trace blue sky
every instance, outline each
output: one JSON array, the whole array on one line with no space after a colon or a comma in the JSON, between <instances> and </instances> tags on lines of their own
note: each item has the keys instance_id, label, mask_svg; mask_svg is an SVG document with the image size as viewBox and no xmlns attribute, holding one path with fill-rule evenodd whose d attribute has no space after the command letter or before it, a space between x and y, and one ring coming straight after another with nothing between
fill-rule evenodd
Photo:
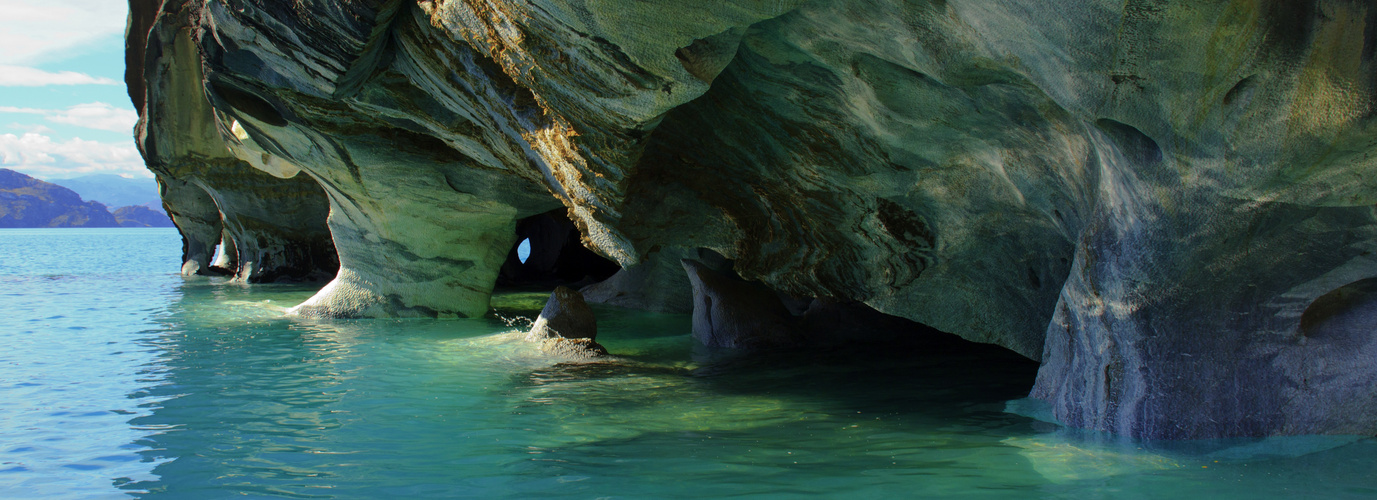
<instances>
[{"instance_id":1,"label":"blue sky","mask_svg":"<svg viewBox=\"0 0 1377 500\"><path fill-rule=\"evenodd\" d=\"M128 177L151 177L135 148L131 130L138 116L128 97L123 83L124 63L123 35L127 16L126 0L0 0L0 81L0 166L49 180L99 173L116 174Z\"/></svg>"}]
</instances>

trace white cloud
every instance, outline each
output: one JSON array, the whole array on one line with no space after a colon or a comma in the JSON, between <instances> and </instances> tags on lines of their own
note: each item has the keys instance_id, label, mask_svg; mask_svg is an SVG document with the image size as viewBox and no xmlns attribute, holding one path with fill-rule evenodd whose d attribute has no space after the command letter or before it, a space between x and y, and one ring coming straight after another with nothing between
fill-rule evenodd
<instances>
[{"instance_id":1,"label":"white cloud","mask_svg":"<svg viewBox=\"0 0 1377 500\"><path fill-rule=\"evenodd\" d=\"M0 64L31 64L50 57L43 57L90 44L95 41L123 33L127 17L128 7L126 2L115 0L64 0L58 3L50 0L0 0L0 37Z\"/></svg>"},{"instance_id":2,"label":"white cloud","mask_svg":"<svg viewBox=\"0 0 1377 500\"><path fill-rule=\"evenodd\" d=\"M123 85L123 82L103 77L94 77L87 74L69 71L50 72L23 66L4 65L0 64L0 87L62 85L80 85L85 84L108 85Z\"/></svg>"},{"instance_id":3,"label":"white cloud","mask_svg":"<svg viewBox=\"0 0 1377 500\"><path fill-rule=\"evenodd\" d=\"M57 110L0 106L0 113L38 114L43 115L49 121L99 130L118 132L130 132L138 119L137 113L130 109L117 107L107 103L99 102L93 102L71 106L63 110Z\"/></svg>"},{"instance_id":4,"label":"white cloud","mask_svg":"<svg viewBox=\"0 0 1377 500\"><path fill-rule=\"evenodd\" d=\"M96 173L106 173L144 177L151 177L133 143L111 143L85 140L75 138L59 142L48 136L36 133L26 133L21 136L13 134L0 134L0 167L12 169L40 178L59 178Z\"/></svg>"},{"instance_id":5,"label":"white cloud","mask_svg":"<svg viewBox=\"0 0 1377 500\"><path fill-rule=\"evenodd\" d=\"M95 102L75 105L46 117L50 121L100 130L130 133L138 119L138 114L132 110L120 108L106 103Z\"/></svg>"},{"instance_id":6,"label":"white cloud","mask_svg":"<svg viewBox=\"0 0 1377 500\"><path fill-rule=\"evenodd\" d=\"M50 134L55 132L54 130L46 126L39 124L10 123L7 128L42 134Z\"/></svg>"},{"instance_id":7,"label":"white cloud","mask_svg":"<svg viewBox=\"0 0 1377 500\"><path fill-rule=\"evenodd\" d=\"M8 106L0 106L0 112L7 113L37 114L47 114L53 111L51 110L40 109L34 108L24 108Z\"/></svg>"}]
</instances>

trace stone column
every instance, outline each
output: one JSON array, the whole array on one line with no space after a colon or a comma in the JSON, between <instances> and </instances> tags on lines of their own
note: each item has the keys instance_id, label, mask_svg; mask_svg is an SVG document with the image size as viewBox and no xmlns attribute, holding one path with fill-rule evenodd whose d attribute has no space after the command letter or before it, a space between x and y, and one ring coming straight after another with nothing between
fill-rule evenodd
<instances>
[{"instance_id":1,"label":"stone column","mask_svg":"<svg viewBox=\"0 0 1377 500\"><path fill-rule=\"evenodd\" d=\"M515 238L515 212L461 212L393 199L341 207L340 200L332 196L332 210L329 222L340 261L340 270L335 279L306 302L292 309L291 314L312 317L385 317L389 316L454 317L479 317L488 310L490 296L499 270Z\"/></svg>"},{"instance_id":2,"label":"stone column","mask_svg":"<svg viewBox=\"0 0 1377 500\"><path fill-rule=\"evenodd\" d=\"M1377 317L1377 289L1369 285L1377 271L1377 215L1371 207L1317 206L1225 198L1198 190L1165 191L1150 188L1123 168L1106 170L1102 201L1081 239L1072 269L1047 332L1041 367L1032 396L1051 402L1055 416L1068 424L1148 439L1195 439L1286 434L1372 434L1377 431L1377 364L1377 335L1372 335L1372 318Z\"/></svg>"},{"instance_id":3,"label":"stone column","mask_svg":"<svg viewBox=\"0 0 1377 500\"><path fill-rule=\"evenodd\" d=\"M499 270L516 239L515 226L519 211L509 205L468 194L465 182L477 182L478 175L464 175L463 164L439 162L430 157L410 154L381 139L365 137L332 145L335 156L302 167L319 181L331 202L328 223L338 255L341 270L332 282L289 313L309 317L479 317L486 313Z\"/></svg>"},{"instance_id":4,"label":"stone column","mask_svg":"<svg viewBox=\"0 0 1377 500\"><path fill-rule=\"evenodd\" d=\"M165 208L177 227L183 239L183 263L181 267L181 275L188 276L209 273L216 246L221 237L222 227L219 212L210 196L200 187L165 175L159 175L158 179Z\"/></svg>"}]
</instances>

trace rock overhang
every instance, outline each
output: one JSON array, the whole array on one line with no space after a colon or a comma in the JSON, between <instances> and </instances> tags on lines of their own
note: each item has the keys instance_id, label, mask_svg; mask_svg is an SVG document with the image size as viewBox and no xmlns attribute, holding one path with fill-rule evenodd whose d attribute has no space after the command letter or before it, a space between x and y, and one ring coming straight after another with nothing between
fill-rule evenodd
<instances>
[{"instance_id":1,"label":"rock overhang","mask_svg":"<svg viewBox=\"0 0 1377 500\"><path fill-rule=\"evenodd\" d=\"M1371 350L1371 336L1345 334L1347 355L1315 347L1299 323L1312 302L1375 275L1372 167L1374 76L1370 5L1338 1L1186 4L1089 2L1069 7L1036 2L749 2L737 4L543 1L301 2L290 9L269 1L220 0L202 3L164 2L162 23L196 21L203 99L240 125L262 156L298 168L323 189L342 278L311 301L321 315L480 314L514 237L514 221L564 206L589 247L631 269L706 249L731 259L736 273L790 295L848 299L981 342L995 343L1044 362L1034 395L1052 402L1058 416L1072 424L1146 437L1195 437L1320 432L1373 432L1356 417L1377 411L1377 395L1344 389L1321 359L1346 367L1345 385L1377 371L1351 357ZM1345 300L1337 317L1363 317L1367 300ZM145 148L151 166L167 162L158 148ZM143 128L161 119L144 112Z\"/></svg>"}]
</instances>

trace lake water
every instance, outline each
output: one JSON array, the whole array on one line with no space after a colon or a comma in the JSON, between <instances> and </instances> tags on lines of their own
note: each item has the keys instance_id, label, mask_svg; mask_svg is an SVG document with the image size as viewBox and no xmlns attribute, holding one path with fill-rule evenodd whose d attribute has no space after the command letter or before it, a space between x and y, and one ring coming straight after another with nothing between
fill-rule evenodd
<instances>
[{"instance_id":1,"label":"lake water","mask_svg":"<svg viewBox=\"0 0 1377 500\"><path fill-rule=\"evenodd\" d=\"M1022 401L1037 367L1003 351L933 347L925 343L740 357L694 347L687 317L599 308L600 341L622 361L605 365L559 366L537 354L503 319L315 321L283 318L283 310L311 296L312 288L274 285L243 286L220 279L178 277L180 239L172 229L0 229L0 498L498 498L849 497L1062 498L1377 498L1377 442L1350 436L1148 444L1068 429L1030 417L1040 411L1034 402ZM494 299L504 317L533 316L543 302L543 293L506 293Z\"/></svg>"}]
</instances>

